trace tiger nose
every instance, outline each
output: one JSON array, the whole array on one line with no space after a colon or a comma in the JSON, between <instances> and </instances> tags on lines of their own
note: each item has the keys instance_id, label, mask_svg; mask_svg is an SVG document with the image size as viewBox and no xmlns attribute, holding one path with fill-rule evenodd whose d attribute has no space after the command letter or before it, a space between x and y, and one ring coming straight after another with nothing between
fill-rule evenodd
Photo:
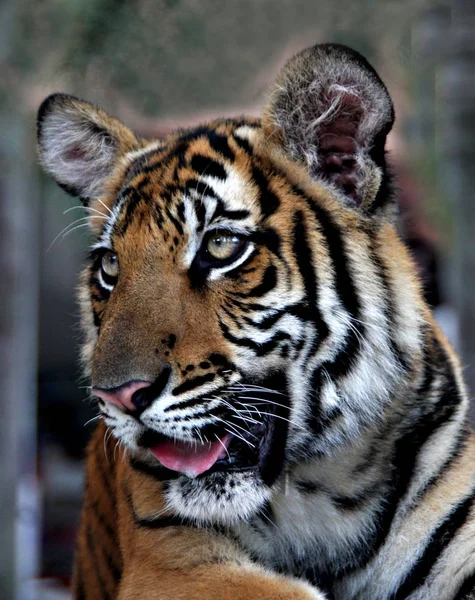
<instances>
[{"instance_id":1,"label":"tiger nose","mask_svg":"<svg viewBox=\"0 0 475 600\"><path fill-rule=\"evenodd\" d=\"M152 403L153 399L148 397L144 392L145 388L149 388L152 384L147 381L130 381L118 387L105 389L98 387L92 387L92 393L100 399L113 404L120 408L134 412L138 410L143 410Z\"/></svg>"}]
</instances>

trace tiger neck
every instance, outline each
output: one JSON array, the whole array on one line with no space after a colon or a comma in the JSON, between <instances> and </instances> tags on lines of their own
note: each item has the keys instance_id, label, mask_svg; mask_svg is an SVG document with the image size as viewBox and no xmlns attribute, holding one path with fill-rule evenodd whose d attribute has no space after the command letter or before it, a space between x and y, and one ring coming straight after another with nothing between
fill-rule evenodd
<instances>
[{"instance_id":1,"label":"tiger neck","mask_svg":"<svg viewBox=\"0 0 475 600\"><path fill-rule=\"evenodd\" d=\"M388 535L395 516L405 510L420 495L455 452L454 448L463 439L467 405L458 365L447 343L435 328L428 327L425 333L425 352L420 363L393 394L381 417L358 434L327 454L300 461L282 477L270 502L249 528L243 528L238 535L245 546L270 566L291 573L308 577L321 585L327 575L331 579L363 566L373 557ZM314 574L301 572L301 564L314 566ZM437 448L437 456L434 462L434 444Z\"/></svg>"}]
</instances>

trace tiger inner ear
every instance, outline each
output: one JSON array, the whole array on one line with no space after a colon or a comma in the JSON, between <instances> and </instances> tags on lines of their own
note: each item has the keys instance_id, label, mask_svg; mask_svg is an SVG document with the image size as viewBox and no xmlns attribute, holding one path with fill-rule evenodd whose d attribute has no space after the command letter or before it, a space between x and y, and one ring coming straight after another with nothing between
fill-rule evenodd
<instances>
[{"instance_id":1,"label":"tiger inner ear","mask_svg":"<svg viewBox=\"0 0 475 600\"><path fill-rule=\"evenodd\" d=\"M350 95L342 93L339 97L335 97L334 102L338 102L338 117L333 120L330 118L328 122L322 124L320 131L320 159L313 168L312 176L319 176L330 181L343 190L346 196L351 197L357 207L361 206L362 200L358 193L357 154L358 149L356 139L358 126L362 116L362 109L356 99Z\"/></svg>"},{"instance_id":2,"label":"tiger inner ear","mask_svg":"<svg viewBox=\"0 0 475 600\"><path fill-rule=\"evenodd\" d=\"M379 192L384 188L385 178L389 178L386 167L384 147L386 138L394 121L393 107L387 90L374 70L365 59L353 50L340 45L324 44L303 51L288 62L280 73L264 115L263 126L268 138L294 160L306 165L312 178L330 183L340 191L346 205L366 209L375 204Z\"/></svg>"},{"instance_id":3,"label":"tiger inner ear","mask_svg":"<svg viewBox=\"0 0 475 600\"><path fill-rule=\"evenodd\" d=\"M86 204L103 193L105 184L121 157L127 153L140 148L140 142L129 129L100 109L89 103L65 94L53 94L44 101L39 109L37 126L38 140L38 151L41 163L47 172L53 176L57 183L69 193L80 198Z\"/></svg>"}]
</instances>

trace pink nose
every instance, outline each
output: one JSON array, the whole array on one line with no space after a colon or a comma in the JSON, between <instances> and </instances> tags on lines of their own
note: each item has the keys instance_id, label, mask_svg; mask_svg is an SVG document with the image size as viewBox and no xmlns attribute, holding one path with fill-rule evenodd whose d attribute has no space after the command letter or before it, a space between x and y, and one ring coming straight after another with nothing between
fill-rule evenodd
<instances>
[{"instance_id":1,"label":"pink nose","mask_svg":"<svg viewBox=\"0 0 475 600\"><path fill-rule=\"evenodd\" d=\"M92 394L103 400L114 404L120 408L135 411L139 408L143 408L144 402L142 395L136 393L141 389L149 387L152 383L144 381L132 381L118 387L107 389L92 387Z\"/></svg>"}]
</instances>

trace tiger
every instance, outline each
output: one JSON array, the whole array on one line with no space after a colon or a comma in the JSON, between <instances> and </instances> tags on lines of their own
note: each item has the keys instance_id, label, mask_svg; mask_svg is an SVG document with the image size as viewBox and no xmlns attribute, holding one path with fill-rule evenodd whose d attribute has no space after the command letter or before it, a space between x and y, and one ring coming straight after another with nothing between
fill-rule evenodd
<instances>
[{"instance_id":1,"label":"tiger","mask_svg":"<svg viewBox=\"0 0 475 600\"><path fill-rule=\"evenodd\" d=\"M475 597L475 442L467 416L469 402L458 357L438 327L424 298L415 265L397 231L397 197L385 142L395 120L391 97L374 68L356 51L338 44L319 44L295 55L278 74L261 118L225 118L175 131L162 140L144 140L95 105L61 93L47 97L38 112L38 148L41 164L62 188L83 201L94 239L79 287L83 340L81 361L102 418L87 450L85 494L74 569L75 599L348 600L464 600Z\"/></svg>"}]
</instances>

